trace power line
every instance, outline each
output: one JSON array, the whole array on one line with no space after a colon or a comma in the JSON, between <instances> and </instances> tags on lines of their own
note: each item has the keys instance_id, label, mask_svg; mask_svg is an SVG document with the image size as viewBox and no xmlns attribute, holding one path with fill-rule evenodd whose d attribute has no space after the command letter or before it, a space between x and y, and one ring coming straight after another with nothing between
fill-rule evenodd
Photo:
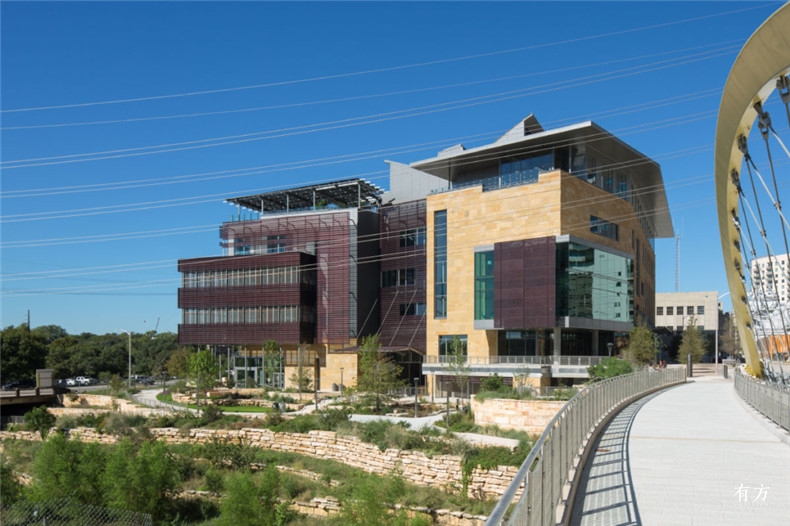
<instances>
[{"instance_id":1,"label":"power line","mask_svg":"<svg viewBox=\"0 0 790 526\"><path fill-rule=\"evenodd\" d=\"M708 44L677 50L665 51L633 57L572 66L537 72L473 81L389 92L284 104L204 112L197 112L177 114L95 121L69 122L21 126L7 126L1 129L5 131L99 125L129 123L213 116L244 113L281 109L287 109L344 102L348 102L419 93L498 82L515 80L544 75L551 75L570 71L577 72L581 69L590 68L599 68L603 66L688 51L726 44L734 44L718 50L729 49L736 51L742 46L742 38L713 44Z\"/></svg>"},{"instance_id":2,"label":"power line","mask_svg":"<svg viewBox=\"0 0 790 526\"><path fill-rule=\"evenodd\" d=\"M73 154L2 161L0 165L7 170L12 169L75 163L150 155L215 147L288 137L390 121L499 102L617 79L665 69L731 54L729 52L700 58L686 59L682 62L669 64L665 61L572 79L550 83L543 86L531 87L429 105L336 120L291 127L195 140L138 147Z\"/></svg>"},{"instance_id":3,"label":"power line","mask_svg":"<svg viewBox=\"0 0 790 526\"><path fill-rule=\"evenodd\" d=\"M554 42L547 42L503 50L473 54L469 55L402 65L299 79L217 89L185 92L173 94L148 96L132 98L45 106L9 109L0 110L0 113L15 113L116 104L139 102L196 96L298 84L344 78L423 67L527 51L560 45L564 45L661 28L706 20L769 7L769 5L761 5L721 13L717 13L651 25L588 36L571 38Z\"/></svg>"}]
</instances>

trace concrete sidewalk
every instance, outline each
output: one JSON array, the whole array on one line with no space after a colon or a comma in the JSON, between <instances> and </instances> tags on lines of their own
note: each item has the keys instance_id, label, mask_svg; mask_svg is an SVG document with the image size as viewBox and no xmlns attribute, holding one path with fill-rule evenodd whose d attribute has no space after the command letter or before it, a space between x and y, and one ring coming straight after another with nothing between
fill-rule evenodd
<instances>
[{"instance_id":1,"label":"concrete sidewalk","mask_svg":"<svg viewBox=\"0 0 790 526\"><path fill-rule=\"evenodd\" d=\"M614 418L601 436L582 474L571 521L573 525L739 525L771 526L790 523L790 447L750 408L740 401L731 382L716 378L694 378L688 383L647 397L631 405Z\"/></svg>"}]
</instances>

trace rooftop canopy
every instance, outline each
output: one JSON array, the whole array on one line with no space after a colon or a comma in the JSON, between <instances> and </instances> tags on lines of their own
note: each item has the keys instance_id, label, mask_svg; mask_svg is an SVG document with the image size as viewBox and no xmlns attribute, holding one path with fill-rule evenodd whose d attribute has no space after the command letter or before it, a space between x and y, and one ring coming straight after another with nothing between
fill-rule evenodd
<instances>
[{"instance_id":1,"label":"rooftop canopy","mask_svg":"<svg viewBox=\"0 0 790 526\"><path fill-rule=\"evenodd\" d=\"M367 205L379 204L382 191L379 187L365 180L357 178L343 180L264 193L230 198L225 201L260 213L281 212L330 207L345 208Z\"/></svg>"}]
</instances>

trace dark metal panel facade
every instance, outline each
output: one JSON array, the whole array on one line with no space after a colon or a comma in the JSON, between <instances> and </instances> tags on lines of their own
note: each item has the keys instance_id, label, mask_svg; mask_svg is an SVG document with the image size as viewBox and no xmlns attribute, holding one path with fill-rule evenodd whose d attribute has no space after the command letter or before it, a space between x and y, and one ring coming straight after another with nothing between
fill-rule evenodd
<instances>
[{"instance_id":1,"label":"dark metal panel facade","mask_svg":"<svg viewBox=\"0 0 790 526\"><path fill-rule=\"evenodd\" d=\"M495 327L502 329L521 329L554 327L556 319L556 283L555 269L556 257L555 238L545 237L510 242L496 243L494 247L495 299L495 311L494 315Z\"/></svg>"},{"instance_id":2,"label":"dark metal panel facade","mask_svg":"<svg viewBox=\"0 0 790 526\"><path fill-rule=\"evenodd\" d=\"M373 307L378 290L368 282L370 273L378 275L376 259L378 250L377 233L379 219L377 213L349 209L313 214L284 215L257 220L224 223L220 228L221 245L242 255L190 259L179 261L179 272L192 272L206 270L230 270L299 265L301 269L315 272L315 280L308 284L238 286L211 293L192 288L179 290L179 308L241 307L283 305L313 306L315 310L314 322L279 323L282 327L274 338L281 344L304 343L347 344L351 338L356 338L367 314ZM194 325L182 324L179 328L179 342L186 344L261 344L260 335L271 331L262 324L227 324L201 325L203 332ZM357 271L357 260L361 257L373 261L374 268L366 273Z\"/></svg>"},{"instance_id":3,"label":"dark metal panel facade","mask_svg":"<svg viewBox=\"0 0 790 526\"><path fill-rule=\"evenodd\" d=\"M381 272L414 269L414 284L382 287L380 294L380 340L383 346L410 347L425 352L427 347L426 342L426 316L424 312L417 314L418 305L424 309L426 302L426 247L424 243L426 222L426 200L419 200L381 208L380 213ZM402 305L406 310L407 314L401 315ZM414 314L409 314L411 308L416 310ZM418 234L418 229L422 229L422 237Z\"/></svg>"}]
</instances>

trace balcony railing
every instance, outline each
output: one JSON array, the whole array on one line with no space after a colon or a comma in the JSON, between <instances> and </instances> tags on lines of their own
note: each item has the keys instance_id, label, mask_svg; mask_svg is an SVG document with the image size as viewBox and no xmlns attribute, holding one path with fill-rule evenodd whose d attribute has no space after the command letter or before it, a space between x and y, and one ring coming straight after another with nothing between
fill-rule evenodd
<instances>
[{"instance_id":1,"label":"balcony railing","mask_svg":"<svg viewBox=\"0 0 790 526\"><path fill-rule=\"evenodd\" d=\"M542 365L585 366L596 365L608 357L604 356L575 356L567 355L565 356L485 356L481 357L473 356L467 357L464 363L469 365ZM454 356L425 356L423 360L423 364L447 364L454 363L456 360Z\"/></svg>"}]
</instances>

